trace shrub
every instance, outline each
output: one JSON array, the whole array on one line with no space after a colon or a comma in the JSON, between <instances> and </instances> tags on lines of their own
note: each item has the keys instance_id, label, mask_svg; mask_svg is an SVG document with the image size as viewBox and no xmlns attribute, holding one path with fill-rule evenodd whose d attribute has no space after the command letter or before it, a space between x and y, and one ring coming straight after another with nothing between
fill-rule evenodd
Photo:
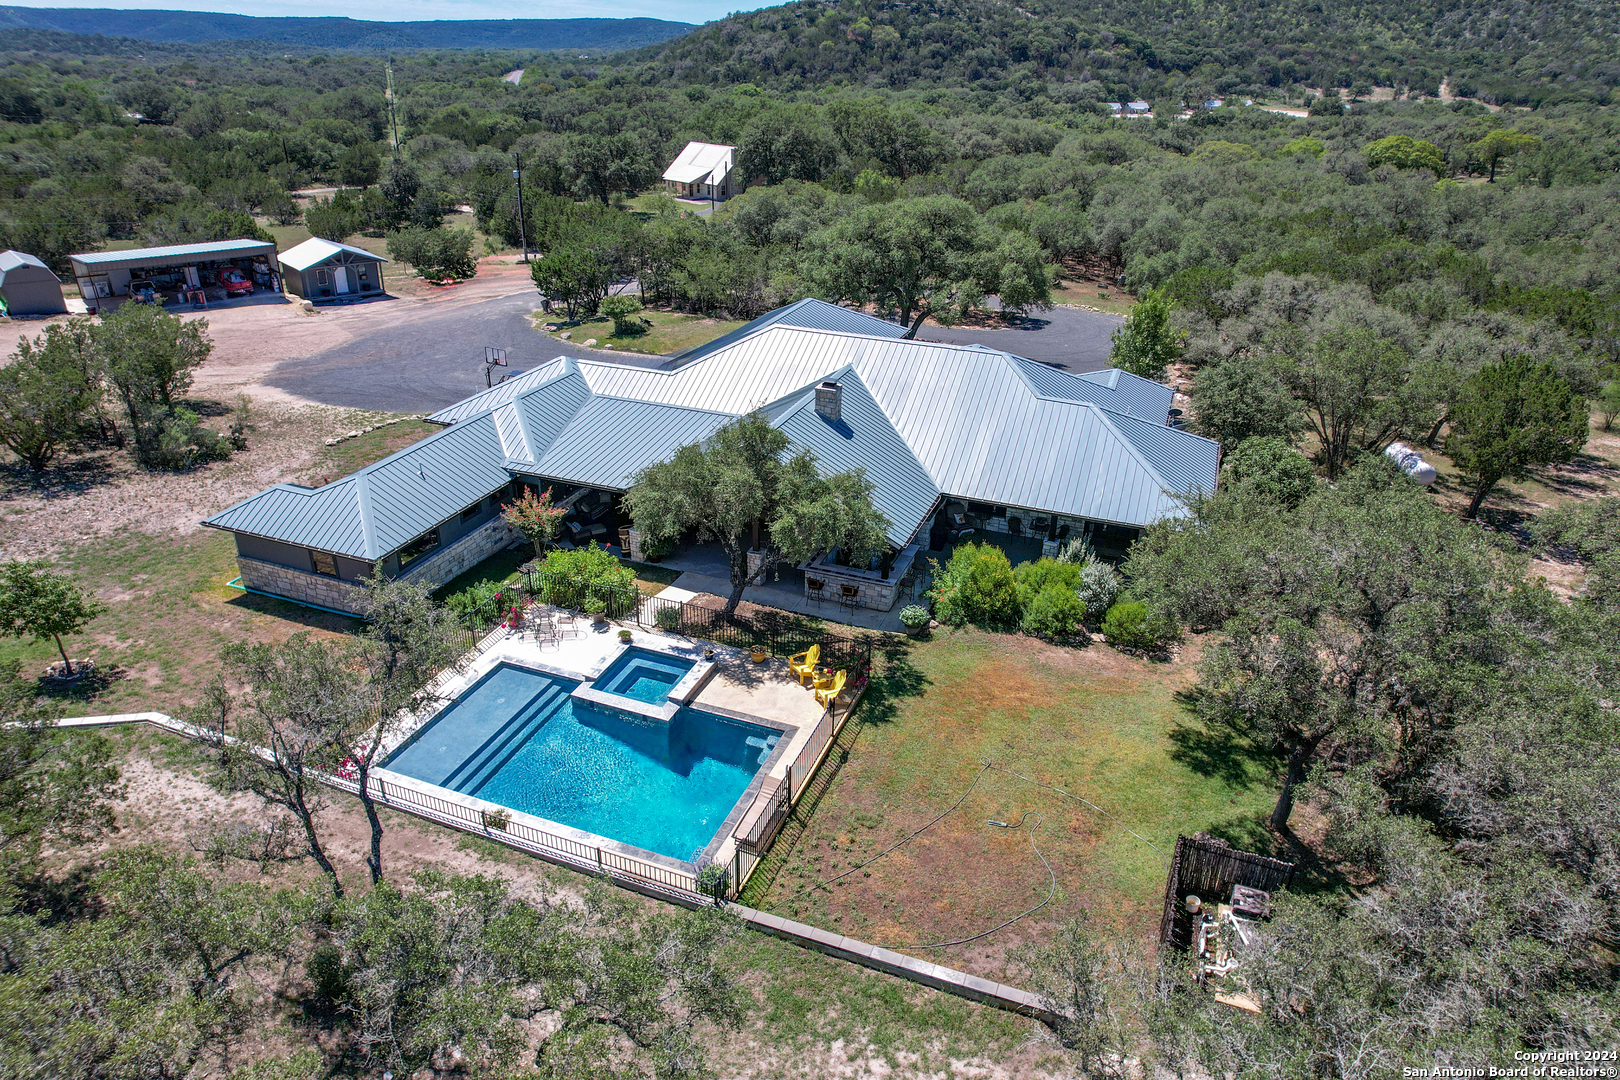
<instances>
[{"instance_id":1,"label":"shrub","mask_svg":"<svg viewBox=\"0 0 1620 1080\"><path fill-rule=\"evenodd\" d=\"M1020 564L1013 572L1021 597L1031 596L1052 586L1066 587L1072 590L1078 588L1082 567L1073 563L1050 558L1041 559Z\"/></svg>"},{"instance_id":2,"label":"shrub","mask_svg":"<svg viewBox=\"0 0 1620 1080\"><path fill-rule=\"evenodd\" d=\"M306 962L306 972L313 987L316 1000L328 1006L342 1002L349 995L351 971L345 963L341 949L330 943L323 943L316 946Z\"/></svg>"},{"instance_id":3,"label":"shrub","mask_svg":"<svg viewBox=\"0 0 1620 1080\"><path fill-rule=\"evenodd\" d=\"M1108 610L1102 624L1102 631L1110 644L1149 652L1158 651L1175 638L1175 628L1162 614L1152 611L1141 601L1125 601L1116 604Z\"/></svg>"},{"instance_id":4,"label":"shrub","mask_svg":"<svg viewBox=\"0 0 1620 1080\"><path fill-rule=\"evenodd\" d=\"M152 467L178 470L211 461L228 459L234 447L231 439L200 423L199 414L177 405L158 421L156 445L143 454L137 444L137 455L141 463Z\"/></svg>"},{"instance_id":5,"label":"shrub","mask_svg":"<svg viewBox=\"0 0 1620 1080\"><path fill-rule=\"evenodd\" d=\"M1059 584L1050 584L1038 591L1023 597L1021 630L1027 634L1060 640L1072 638L1080 634L1083 626L1087 607L1072 588Z\"/></svg>"},{"instance_id":6,"label":"shrub","mask_svg":"<svg viewBox=\"0 0 1620 1080\"><path fill-rule=\"evenodd\" d=\"M667 606L659 609L656 613L654 621L659 628L669 631L674 631L679 627L681 619L679 607Z\"/></svg>"},{"instance_id":7,"label":"shrub","mask_svg":"<svg viewBox=\"0 0 1620 1080\"><path fill-rule=\"evenodd\" d=\"M387 239L387 249L392 259L412 265L420 276L436 280L472 278L477 273L476 261L472 254L474 235L469 228L411 228L390 233Z\"/></svg>"},{"instance_id":8,"label":"shrub","mask_svg":"<svg viewBox=\"0 0 1620 1080\"><path fill-rule=\"evenodd\" d=\"M1123 588L1123 582L1119 574L1107 563L1093 556L1090 560L1082 565L1080 583L1077 593L1090 612L1106 612L1113 606Z\"/></svg>"},{"instance_id":9,"label":"shrub","mask_svg":"<svg viewBox=\"0 0 1620 1080\"><path fill-rule=\"evenodd\" d=\"M511 820L510 812L504 809L481 811L482 824L487 830L506 831L510 824Z\"/></svg>"},{"instance_id":10,"label":"shrub","mask_svg":"<svg viewBox=\"0 0 1620 1080\"><path fill-rule=\"evenodd\" d=\"M729 868L723 864L711 862L700 870L697 876L697 887L700 892L714 898L717 903L724 898L729 882Z\"/></svg>"},{"instance_id":11,"label":"shrub","mask_svg":"<svg viewBox=\"0 0 1620 1080\"><path fill-rule=\"evenodd\" d=\"M495 581L483 581L470 586L446 597L445 606L457 615L464 624L470 627L488 626L500 620L517 598L517 588Z\"/></svg>"},{"instance_id":12,"label":"shrub","mask_svg":"<svg viewBox=\"0 0 1620 1080\"><path fill-rule=\"evenodd\" d=\"M579 606L588 598L602 604L601 610L617 609L627 603L632 603L635 595L634 573L606 548L591 544L577 549L552 551L540 566L544 597L547 602L566 607ZM617 602L619 597L627 598L623 603ZM607 597L614 597L611 604Z\"/></svg>"},{"instance_id":13,"label":"shrub","mask_svg":"<svg viewBox=\"0 0 1620 1080\"><path fill-rule=\"evenodd\" d=\"M958 546L947 564L940 570L936 561L936 578L930 593L934 603L936 618L955 627L970 624L991 627L1005 627L1017 624L1019 612L1018 585L1006 554L993 545L970 542Z\"/></svg>"},{"instance_id":14,"label":"shrub","mask_svg":"<svg viewBox=\"0 0 1620 1080\"><path fill-rule=\"evenodd\" d=\"M1309 461L1291 447L1286 439L1276 436L1250 436L1239 443L1223 464L1226 480L1232 489L1247 491L1268 502L1291 508L1296 506L1314 489L1314 475Z\"/></svg>"},{"instance_id":15,"label":"shrub","mask_svg":"<svg viewBox=\"0 0 1620 1080\"><path fill-rule=\"evenodd\" d=\"M645 332L645 325L638 319L631 317L643 307L638 299L632 296L614 295L603 299L598 306L599 313L612 318L614 325L613 336L633 336Z\"/></svg>"},{"instance_id":16,"label":"shrub","mask_svg":"<svg viewBox=\"0 0 1620 1080\"><path fill-rule=\"evenodd\" d=\"M914 629L928 625L932 618L931 613L924 607L917 605L910 605L903 608L899 614L899 619L904 626Z\"/></svg>"}]
</instances>

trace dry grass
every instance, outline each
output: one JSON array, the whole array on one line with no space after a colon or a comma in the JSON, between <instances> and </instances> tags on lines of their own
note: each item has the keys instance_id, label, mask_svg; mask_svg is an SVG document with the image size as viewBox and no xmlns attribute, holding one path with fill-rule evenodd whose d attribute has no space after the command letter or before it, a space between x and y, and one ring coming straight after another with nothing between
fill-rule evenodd
<instances>
[{"instance_id":1,"label":"dry grass","mask_svg":"<svg viewBox=\"0 0 1620 1080\"><path fill-rule=\"evenodd\" d=\"M1178 834L1210 829L1242 845L1264 845L1261 822L1274 797L1272 760L1246 746L1215 742L1184 725L1177 693L1192 684L1196 642L1174 665L1153 664L1102 647L1062 649L1023 637L947 631L894 658L845 735L829 769L807 796L750 890L752 900L781 914L993 978L1019 982L1006 954L1084 907L1102 924L1140 938L1156 926L1168 851ZM986 761L1092 801L1115 818L1000 771L985 771L960 806L916 839L827 889L806 889L864 863L950 807L973 783ZM1031 836L1057 877L1058 893L1049 905L1020 923L976 943L927 951L913 946L971 937L1040 902L1050 891L1050 877L1030 847ZM1015 831L988 825L990 819L1024 825Z\"/></svg>"}]
</instances>

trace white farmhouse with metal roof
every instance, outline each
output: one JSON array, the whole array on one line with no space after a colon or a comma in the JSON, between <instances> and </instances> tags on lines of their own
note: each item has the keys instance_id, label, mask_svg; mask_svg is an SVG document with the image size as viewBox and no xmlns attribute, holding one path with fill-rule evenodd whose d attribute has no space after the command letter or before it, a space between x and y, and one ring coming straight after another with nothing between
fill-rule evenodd
<instances>
[{"instance_id":1,"label":"white farmhouse with metal roof","mask_svg":"<svg viewBox=\"0 0 1620 1080\"><path fill-rule=\"evenodd\" d=\"M666 188L681 197L722 201L736 193L733 176L735 161L735 148L727 145L693 141L688 143L663 174Z\"/></svg>"},{"instance_id":2,"label":"white farmhouse with metal roof","mask_svg":"<svg viewBox=\"0 0 1620 1080\"><path fill-rule=\"evenodd\" d=\"M990 528L1011 518L1040 522L1047 536L1093 535L1119 547L1152 521L1184 512L1179 495L1216 486L1217 444L1167 425L1172 390L1117 370L1076 375L989 348L911 341L892 323L812 300L771 313L659 370L562 356L434 414L446 430L319 490L279 484L204 522L236 533L244 583L287 597L314 581L326 607L350 583L370 572L445 581L513 539L498 516L498 502L522 484L553 487L568 497L627 491L637 473L740 416L759 411L831 472L862 466L874 485L874 501L891 523L889 542L897 549L936 542L953 507L972 508ZM610 514L613 498L584 502Z\"/></svg>"}]
</instances>

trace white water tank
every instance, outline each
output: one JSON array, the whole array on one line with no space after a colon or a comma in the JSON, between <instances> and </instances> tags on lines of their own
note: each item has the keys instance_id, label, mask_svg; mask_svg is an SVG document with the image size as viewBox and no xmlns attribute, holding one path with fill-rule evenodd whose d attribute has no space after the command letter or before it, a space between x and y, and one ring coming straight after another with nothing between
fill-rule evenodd
<instances>
[{"instance_id":1,"label":"white water tank","mask_svg":"<svg viewBox=\"0 0 1620 1080\"><path fill-rule=\"evenodd\" d=\"M1432 484L1437 476L1436 468L1429 463L1415 450L1404 443L1396 441L1387 447L1385 453L1408 477L1425 486Z\"/></svg>"}]
</instances>

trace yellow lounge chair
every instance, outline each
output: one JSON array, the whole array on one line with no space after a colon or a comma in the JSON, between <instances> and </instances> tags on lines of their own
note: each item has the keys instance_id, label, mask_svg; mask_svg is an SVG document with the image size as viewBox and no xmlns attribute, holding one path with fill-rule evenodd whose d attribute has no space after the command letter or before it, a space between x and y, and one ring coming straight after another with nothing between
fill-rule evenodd
<instances>
[{"instance_id":1,"label":"yellow lounge chair","mask_svg":"<svg viewBox=\"0 0 1620 1080\"><path fill-rule=\"evenodd\" d=\"M815 692L816 702L824 707L831 707L832 702L838 698L846 682L847 672L840 669L831 680L819 680ZM827 685L821 686L824 681Z\"/></svg>"},{"instance_id":2,"label":"yellow lounge chair","mask_svg":"<svg viewBox=\"0 0 1620 1080\"><path fill-rule=\"evenodd\" d=\"M801 685L810 686L815 678L815 668L819 660L820 649L818 644L814 644L806 651L790 657L790 669Z\"/></svg>"}]
</instances>

